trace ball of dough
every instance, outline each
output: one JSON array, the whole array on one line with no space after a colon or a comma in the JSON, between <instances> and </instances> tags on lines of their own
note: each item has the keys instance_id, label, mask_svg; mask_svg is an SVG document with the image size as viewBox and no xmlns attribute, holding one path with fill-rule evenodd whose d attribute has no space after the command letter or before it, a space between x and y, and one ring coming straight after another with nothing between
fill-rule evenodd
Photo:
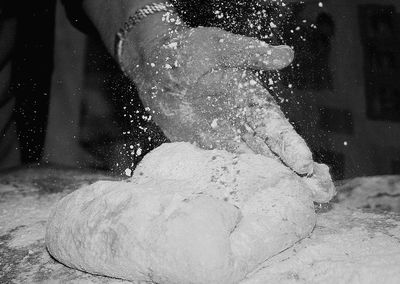
<instances>
[{"instance_id":1,"label":"ball of dough","mask_svg":"<svg viewBox=\"0 0 400 284\"><path fill-rule=\"evenodd\" d=\"M202 150L188 143L164 144L147 155L136 169L132 178L125 181L101 181L78 190L60 200L50 217L47 228L46 241L49 252L58 260L68 266L91 273L110 276L135 281L152 281L156 283L238 283L267 259L291 246L311 233L316 221L311 190L306 182L276 160L259 155L249 154L236 155L220 150Z\"/></svg>"}]
</instances>

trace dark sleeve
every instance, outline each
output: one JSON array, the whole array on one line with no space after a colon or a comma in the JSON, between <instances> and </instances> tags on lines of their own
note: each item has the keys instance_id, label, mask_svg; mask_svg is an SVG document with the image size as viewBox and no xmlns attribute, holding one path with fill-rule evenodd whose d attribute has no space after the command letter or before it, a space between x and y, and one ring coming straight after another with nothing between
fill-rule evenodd
<instances>
[{"instance_id":1,"label":"dark sleeve","mask_svg":"<svg viewBox=\"0 0 400 284\"><path fill-rule=\"evenodd\" d=\"M19 1L0 1L0 20L10 18L12 17L16 17L18 9L17 8L19 3L16 3Z\"/></svg>"},{"instance_id":2,"label":"dark sleeve","mask_svg":"<svg viewBox=\"0 0 400 284\"><path fill-rule=\"evenodd\" d=\"M83 0L61 0L65 8L67 16L72 24L73 25L78 29L83 32L90 35L97 36L97 32L94 26L88 17L83 9L82 4L83 4Z\"/></svg>"}]
</instances>

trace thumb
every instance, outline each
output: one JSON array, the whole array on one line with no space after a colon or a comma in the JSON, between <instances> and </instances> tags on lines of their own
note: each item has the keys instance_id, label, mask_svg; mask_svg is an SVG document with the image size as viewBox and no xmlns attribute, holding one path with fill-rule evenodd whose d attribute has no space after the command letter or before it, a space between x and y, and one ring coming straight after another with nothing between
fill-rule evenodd
<instances>
[{"instance_id":1,"label":"thumb","mask_svg":"<svg viewBox=\"0 0 400 284\"><path fill-rule=\"evenodd\" d=\"M255 38L248 37L234 34L221 30L215 29L219 36L213 36L214 44L217 54L217 63L219 66L231 68L241 68L257 70L276 70L281 69L290 65L294 58L294 52L290 47L285 45L277 46L273 46Z\"/></svg>"}]
</instances>

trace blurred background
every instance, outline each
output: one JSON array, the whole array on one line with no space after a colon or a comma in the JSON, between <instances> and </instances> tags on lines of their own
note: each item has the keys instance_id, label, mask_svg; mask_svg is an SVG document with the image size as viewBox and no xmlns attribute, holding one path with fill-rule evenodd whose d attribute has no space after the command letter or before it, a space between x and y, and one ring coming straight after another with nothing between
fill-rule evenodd
<instances>
[{"instance_id":1,"label":"blurred background","mask_svg":"<svg viewBox=\"0 0 400 284\"><path fill-rule=\"evenodd\" d=\"M298 55L292 71L295 88L293 96L298 103L290 105L288 114L310 145L317 160L330 164L334 179L341 179L367 175L400 174L400 5L400 1L334 0L336 1L311 2L306 5L298 5L294 10L294 17L299 18L300 26L306 41L296 40L294 45ZM306 26L311 22L317 26Z\"/></svg>"},{"instance_id":2,"label":"blurred background","mask_svg":"<svg viewBox=\"0 0 400 284\"><path fill-rule=\"evenodd\" d=\"M309 144L316 160L329 164L335 180L367 175L400 174L400 2L396 0L326 0L322 1L309 1L264 7L245 1L230 2L212 1L212 5L201 7L202 14L195 5L191 6L195 12L185 14L193 25L208 23L239 33L257 37L273 44L285 43L294 46L296 57L292 66L281 72L260 74L267 88L274 94L292 123ZM0 64L0 115L1 139L14 131L19 137L19 155L15 150L16 140L0 145L0 170L20 164L41 164L109 170L117 174L125 174L134 167L144 154L166 140L150 119L138 98L134 87L121 73L96 37L88 35L71 24L62 5L58 1L44 0L37 3L25 2L25 9L16 11L15 5L0 4L0 56L9 44L15 46ZM13 107L13 123L8 123L5 112ZM7 34L10 26L14 26L14 33Z\"/></svg>"}]
</instances>

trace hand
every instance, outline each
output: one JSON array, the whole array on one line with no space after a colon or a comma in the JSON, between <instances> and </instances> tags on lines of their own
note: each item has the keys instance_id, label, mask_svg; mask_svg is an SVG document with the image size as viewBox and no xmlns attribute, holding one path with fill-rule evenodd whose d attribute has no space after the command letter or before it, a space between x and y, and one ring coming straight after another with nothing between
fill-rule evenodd
<instances>
[{"instance_id":1,"label":"hand","mask_svg":"<svg viewBox=\"0 0 400 284\"><path fill-rule=\"evenodd\" d=\"M304 140L297 134L282 112L272 96L262 85L252 71L259 70L274 70L283 68L290 64L293 58L293 52L288 46L278 46L274 47L256 39L232 34L217 28L190 28L183 25L169 23L168 31L140 43L132 44L133 48L127 48L126 54L123 58L129 75L136 84L139 94L145 105L151 109L155 121L171 141L184 141L193 142L204 148L214 148L225 149L233 152L252 151L256 153L278 158L299 174L310 176L313 172L313 164L312 155Z\"/></svg>"}]
</instances>

